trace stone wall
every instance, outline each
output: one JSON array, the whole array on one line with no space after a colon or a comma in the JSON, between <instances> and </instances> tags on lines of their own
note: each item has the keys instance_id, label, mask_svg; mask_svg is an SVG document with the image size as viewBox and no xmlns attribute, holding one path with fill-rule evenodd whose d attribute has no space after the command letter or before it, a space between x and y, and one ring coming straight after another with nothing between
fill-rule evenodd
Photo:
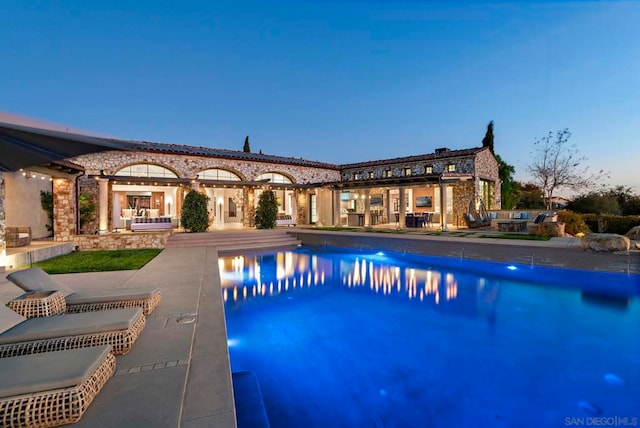
<instances>
[{"instance_id":1,"label":"stone wall","mask_svg":"<svg viewBox=\"0 0 640 428\"><path fill-rule=\"evenodd\" d=\"M172 231L154 232L116 233L111 233L99 235L77 235L72 237L73 244L79 251L104 250L141 249L151 248L158 249L163 249Z\"/></svg>"},{"instance_id":2,"label":"stone wall","mask_svg":"<svg viewBox=\"0 0 640 428\"><path fill-rule=\"evenodd\" d=\"M276 172L292 178L295 183L302 184L339 181L339 170L316 167L275 163L256 160L243 160L214 157L176 154L128 151L108 151L98 153L82 155L69 160L84 167L87 175L98 175L102 170L107 175L113 175L119 170L129 165L144 163L153 164L165 167L176 173L179 178L194 178L200 171L213 168L225 169L235 173L244 180L251 181L256 179L259 175L270 172Z\"/></svg>"},{"instance_id":3,"label":"stone wall","mask_svg":"<svg viewBox=\"0 0 640 428\"><path fill-rule=\"evenodd\" d=\"M6 225L5 222L5 182L4 173L0 173L0 259L4 254L5 249L6 251L5 230ZM0 264L0 269L4 268Z\"/></svg>"},{"instance_id":4,"label":"stone wall","mask_svg":"<svg viewBox=\"0 0 640 428\"><path fill-rule=\"evenodd\" d=\"M425 175L425 166L432 166L432 174L441 174L446 171L447 165L454 164L456 173L464 173L475 174L474 159L472 154L467 156L446 157L434 159L423 159L412 161L394 162L391 160L387 163L376 165L360 166L352 168L347 168L342 171L341 178L344 181L354 181L354 174L358 174L360 180L369 179L369 173L373 171L373 179L387 178L387 170L390 170L392 177L396 178L405 177L405 168L411 168L411 175L416 176Z\"/></svg>"},{"instance_id":5,"label":"stone wall","mask_svg":"<svg viewBox=\"0 0 640 428\"><path fill-rule=\"evenodd\" d=\"M474 183L473 181L463 181L453 185L453 218L448 219L449 223L455 224L457 226L463 226L467 224L464 221L463 214L468 212L469 208L469 201L474 200L475 192L476 194Z\"/></svg>"},{"instance_id":6,"label":"stone wall","mask_svg":"<svg viewBox=\"0 0 640 428\"><path fill-rule=\"evenodd\" d=\"M54 211L54 240L60 242L68 242L72 240L75 235L76 227L76 202L74 181L63 178L54 178L53 183Z\"/></svg>"},{"instance_id":7,"label":"stone wall","mask_svg":"<svg viewBox=\"0 0 640 428\"><path fill-rule=\"evenodd\" d=\"M499 165L493 154L488 149L478 153L476 156L476 183L475 196L480 196L479 191L479 180L483 179L495 183L493 188L492 201L484 201L486 206L495 209L500 209L501 205L501 182L499 178Z\"/></svg>"},{"instance_id":8,"label":"stone wall","mask_svg":"<svg viewBox=\"0 0 640 428\"><path fill-rule=\"evenodd\" d=\"M79 192L78 198L83 194L86 198L85 204L94 204L94 210L92 214L87 216L88 218L80 225L80 234L95 234L99 229L99 183L97 180L83 176L78 178ZM111 215L108 216L110 219Z\"/></svg>"}]
</instances>

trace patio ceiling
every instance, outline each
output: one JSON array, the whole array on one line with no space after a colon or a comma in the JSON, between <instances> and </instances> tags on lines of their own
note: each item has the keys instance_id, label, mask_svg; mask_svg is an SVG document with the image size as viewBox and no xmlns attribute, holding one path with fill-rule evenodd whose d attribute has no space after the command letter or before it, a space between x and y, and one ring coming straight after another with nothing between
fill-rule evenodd
<instances>
[{"instance_id":1,"label":"patio ceiling","mask_svg":"<svg viewBox=\"0 0 640 428\"><path fill-rule=\"evenodd\" d=\"M63 160L84 154L110 150L128 150L135 146L131 143L120 140L115 140L31 127L2 122L0 122L0 171L17 171L24 168L52 166L51 162Z\"/></svg>"}]
</instances>

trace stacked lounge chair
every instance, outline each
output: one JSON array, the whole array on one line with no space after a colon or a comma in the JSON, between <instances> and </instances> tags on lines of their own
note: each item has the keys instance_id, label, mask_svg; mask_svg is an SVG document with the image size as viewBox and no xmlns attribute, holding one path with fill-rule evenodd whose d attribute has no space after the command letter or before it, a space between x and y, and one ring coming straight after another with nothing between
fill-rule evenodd
<instances>
[{"instance_id":1,"label":"stacked lounge chair","mask_svg":"<svg viewBox=\"0 0 640 428\"><path fill-rule=\"evenodd\" d=\"M147 288L115 288L96 290L76 291L68 287L37 266L7 274L7 279L22 289L27 292L36 291L59 291L64 294L68 313L73 313L111 309L142 307L145 316L149 315L160 302L161 294L158 288L151 287Z\"/></svg>"},{"instance_id":2,"label":"stacked lounge chair","mask_svg":"<svg viewBox=\"0 0 640 428\"><path fill-rule=\"evenodd\" d=\"M84 348L5 358L0 358L0 427L49 427L78 422L95 397L115 371L115 358L111 351L111 346L104 346Z\"/></svg>"},{"instance_id":3,"label":"stacked lounge chair","mask_svg":"<svg viewBox=\"0 0 640 428\"><path fill-rule=\"evenodd\" d=\"M111 345L115 355L127 353L131 348L146 324L146 319L140 308L119 309L75 314L68 314L28 319L0 304L0 358L53 351L103 345Z\"/></svg>"},{"instance_id":4,"label":"stacked lounge chair","mask_svg":"<svg viewBox=\"0 0 640 428\"><path fill-rule=\"evenodd\" d=\"M142 308L130 308L40 317L28 319L0 304L0 427L50 427L77 422L115 371L115 355L126 353L130 350L146 323Z\"/></svg>"},{"instance_id":5,"label":"stacked lounge chair","mask_svg":"<svg viewBox=\"0 0 640 428\"><path fill-rule=\"evenodd\" d=\"M146 315L152 312L159 303L161 296L158 288L124 288L76 292L62 284L39 268L32 268L10 274L7 278L27 292L57 291L65 295L67 314L27 318L0 304L0 427L51 427L77 422L115 371L116 361L115 355L126 354L131 348L146 324ZM63 311L65 306L60 296Z\"/></svg>"}]
</instances>

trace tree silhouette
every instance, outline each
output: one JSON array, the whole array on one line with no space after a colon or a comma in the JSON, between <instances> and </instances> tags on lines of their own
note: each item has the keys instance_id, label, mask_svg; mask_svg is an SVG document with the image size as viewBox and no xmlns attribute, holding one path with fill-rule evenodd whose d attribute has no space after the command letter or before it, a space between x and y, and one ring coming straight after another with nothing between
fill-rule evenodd
<instances>
[{"instance_id":1,"label":"tree silhouette","mask_svg":"<svg viewBox=\"0 0 640 428\"><path fill-rule=\"evenodd\" d=\"M494 142L493 125L493 121L490 121L487 127L486 135L485 136L482 141L482 146L484 147L488 147L491 151L493 154L494 150Z\"/></svg>"},{"instance_id":2,"label":"tree silhouette","mask_svg":"<svg viewBox=\"0 0 640 428\"><path fill-rule=\"evenodd\" d=\"M261 193L255 213L255 224L257 229L270 229L275 228L278 209L278 203L275 194L272 190L266 190Z\"/></svg>"},{"instance_id":3,"label":"tree silhouette","mask_svg":"<svg viewBox=\"0 0 640 428\"><path fill-rule=\"evenodd\" d=\"M244 141L243 152L248 153L250 153L249 137L247 136L246 136Z\"/></svg>"},{"instance_id":4,"label":"tree silhouette","mask_svg":"<svg viewBox=\"0 0 640 428\"><path fill-rule=\"evenodd\" d=\"M534 143L535 151L531 156L532 162L527 168L532 177L534 182L542 191L547 205L547 209L551 209L554 191L560 188L566 188L573 191L577 191L592 188L601 183L601 179L609 177L602 169L596 173L590 173L587 167L581 165L586 161L586 157L580 156L576 144L569 145L569 139L572 135L567 128L556 132L555 138L553 132Z\"/></svg>"}]
</instances>

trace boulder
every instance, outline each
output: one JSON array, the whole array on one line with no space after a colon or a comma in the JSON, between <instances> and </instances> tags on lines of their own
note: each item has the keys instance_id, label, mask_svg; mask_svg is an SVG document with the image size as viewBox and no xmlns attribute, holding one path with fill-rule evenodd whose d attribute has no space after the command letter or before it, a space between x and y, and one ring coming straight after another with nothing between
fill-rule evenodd
<instances>
[{"instance_id":1,"label":"boulder","mask_svg":"<svg viewBox=\"0 0 640 428\"><path fill-rule=\"evenodd\" d=\"M627 237L631 240L640 241L640 226L636 226L632 228L624 235Z\"/></svg>"},{"instance_id":2,"label":"boulder","mask_svg":"<svg viewBox=\"0 0 640 428\"><path fill-rule=\"evenodd\" d=\"M594 233L590 233L581 238L581 248L600 252L630 251L630 239L625 236L614 234Z\"/></svg>"}]
</instances>

